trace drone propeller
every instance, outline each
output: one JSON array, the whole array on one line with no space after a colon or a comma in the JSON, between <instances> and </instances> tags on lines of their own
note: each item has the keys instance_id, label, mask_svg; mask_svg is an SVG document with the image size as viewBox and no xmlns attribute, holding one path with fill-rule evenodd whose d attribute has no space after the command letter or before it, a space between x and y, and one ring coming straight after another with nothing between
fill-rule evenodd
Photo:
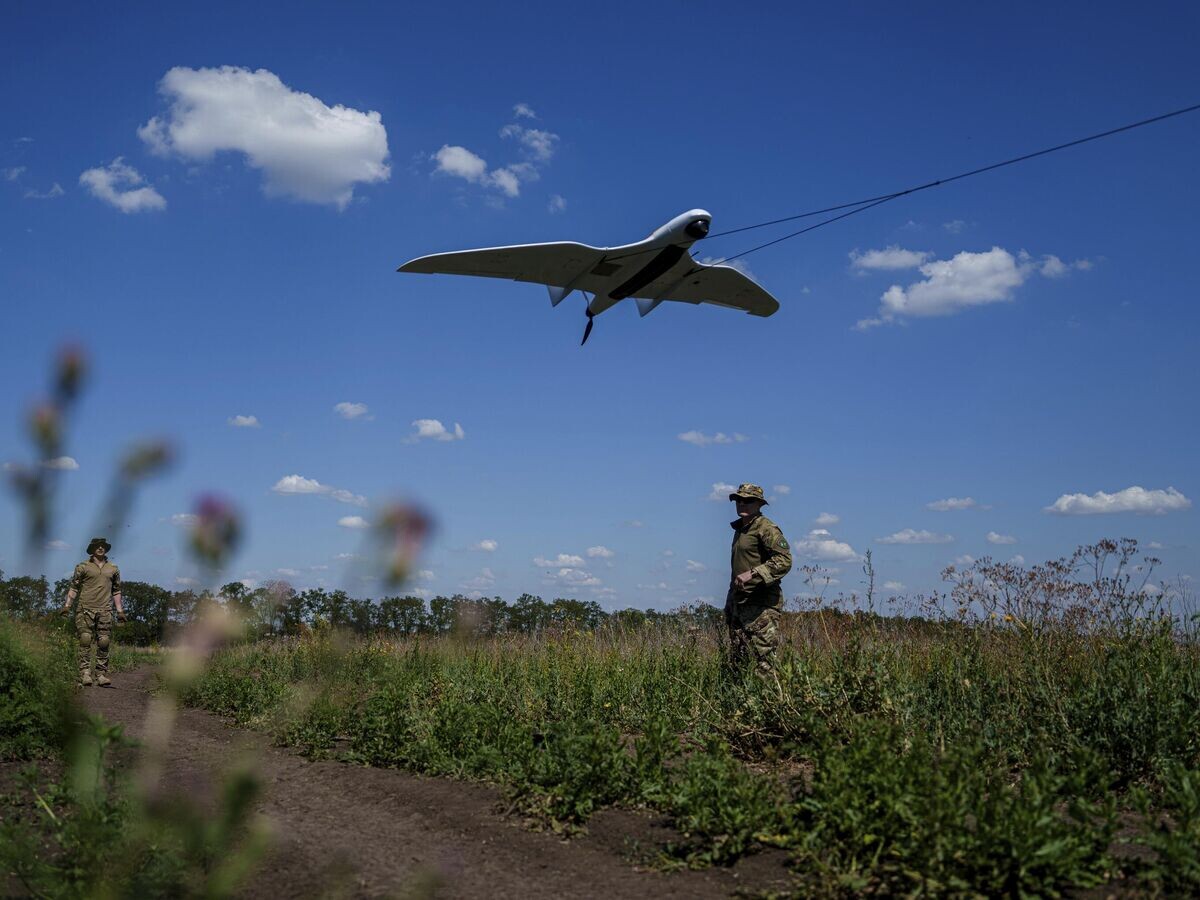
<instances>
[{"instance_id":1,"label":"drone propeller","mask_svg":"<svg viewBox=\"0 0 1200 900\"><path fill-rule=\"evenodd\" d=\"M594 315L590 310L590 308L585 308L585 312L587 316L587 321L580 347L587 343L587 341L592 331L594 323Z\"/></svg>"}]
</instances>

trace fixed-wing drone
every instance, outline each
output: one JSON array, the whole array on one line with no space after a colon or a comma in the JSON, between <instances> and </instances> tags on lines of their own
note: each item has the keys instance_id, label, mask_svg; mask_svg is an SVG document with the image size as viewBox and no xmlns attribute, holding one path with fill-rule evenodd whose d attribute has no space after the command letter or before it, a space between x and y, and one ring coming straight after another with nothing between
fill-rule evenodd
<instances>
[{"instance_id":1,"label":"fixed-wing drone","mask_svg":"<svg viewBox=\"0 0 1200 900\"><path fill-rule=\"evenodd\" d=\"M587 320L582 343L588 341L595 316L632 297L643 318L664 301L711 304L741 310L757 316L770 316L779 309L778 301L746 275L731 266L699 263L688 254L689 246L708 235L712 215L695 208L672 219L641 242L616 247L600 248L573 242L540 243L442 253L417 258L399 267L398 272L464 275L509 279L546 285L554 307L575 290L585 292Z\"/></svg>"}]
</instances>

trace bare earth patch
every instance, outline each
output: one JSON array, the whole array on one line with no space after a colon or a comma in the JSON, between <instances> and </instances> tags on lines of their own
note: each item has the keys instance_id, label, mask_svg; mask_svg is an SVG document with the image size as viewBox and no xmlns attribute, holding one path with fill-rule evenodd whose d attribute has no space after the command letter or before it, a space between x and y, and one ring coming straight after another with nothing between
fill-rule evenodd
<instances>
[{"instance_id":1,"label":"bare earth patch","mask_svg":"<svg viewBox=\"0 0 1200 900\"><path fill-rule=\"evenodd\" d=\"M212 714L188 708L180 711L165 767L165 782L194 803L209 807L223 773L248 758L263 788L256 810L272 824L273 848L240 894L247 897L406 896L476 898L604 897L608 900L648 897L704 898L783 890L790 882L783 853L758 854L730 868L665 872L640 867L634 862L652 858L658 848L680 838L660 817L636 811L610 810L594 816L587 835L564 841L554 834L530 831L502 813L503 795L493 787L329 761L313 761L272 745L264 735L232 726ZM140 738L154 680L151 667L113 676L113 689L88 688L83 695L87 709L123 726L128 737Z\"/></svg>"}]
</instances>

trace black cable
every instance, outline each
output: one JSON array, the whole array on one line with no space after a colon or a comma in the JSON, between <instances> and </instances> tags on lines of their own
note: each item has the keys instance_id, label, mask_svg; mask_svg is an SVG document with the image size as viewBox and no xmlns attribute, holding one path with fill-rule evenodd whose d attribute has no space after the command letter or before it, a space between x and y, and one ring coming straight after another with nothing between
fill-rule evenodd
<instances>
[{"instance_id":1,"label":"black cable","mask_svg":"<svg viewBox=\"0 0 1200 900\"><path fill-rule=\"evenodd\" d=\"M709 235L708 239L715 238L852 207L860 207L846 213L735 255L724 258L721 262L740 257L881 204L894 199L1055 152L1199 110L1200 103L1188 107L1023 155L900 191L790 216Z\"/></svg>"}]
</instances>

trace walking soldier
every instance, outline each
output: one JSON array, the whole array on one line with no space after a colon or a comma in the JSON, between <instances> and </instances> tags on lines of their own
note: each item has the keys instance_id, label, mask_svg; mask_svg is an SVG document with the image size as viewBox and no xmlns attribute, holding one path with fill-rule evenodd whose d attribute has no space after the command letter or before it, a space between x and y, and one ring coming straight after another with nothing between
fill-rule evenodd
<instances>
[{"instance_id":1,"label":"walking soldier","mask_svg":"<svg viewBox=\"0 0 1200 900\"><path fill-rule=\"evenodd\" d=\"M731 556L731 581L726 600L725 615L729 633L732 662L739 668L752 661L759 674L773 674L779 639L779 622L783 599L780 581L791 570L792 560L790 548L779 527L760 512L767 503L762 488L754 484L744 483L728 498L735 503L738 519L730 523L734 532Z\"/></svg>"},{"instance_id":2,"label":"walking soldier","mask_svg":"<svg viewBox=\"0 0 1200 900\"><path fill-rule=\"evenodd\" d=\"M95 643L95 684L102 687L112 686L107 676L110 639L113 618L112 605L115 601L117 618L121 623L126 620L122 600L120 574L118 567L106 558L112 544L102 537L92 538L87 548L89 559L79 564L75 568L62 612L63 616L69 616L72 602L79 597L75 621L79 644L79 683L83 686L92 686L92 644Z\"/></svg>"}]
</instances>

